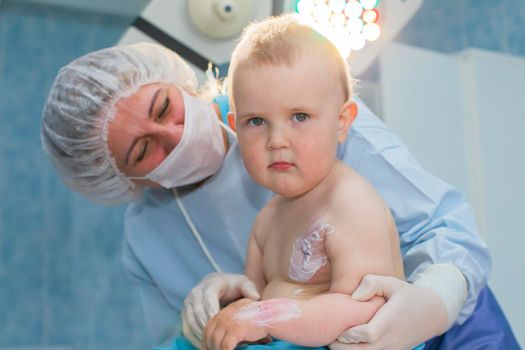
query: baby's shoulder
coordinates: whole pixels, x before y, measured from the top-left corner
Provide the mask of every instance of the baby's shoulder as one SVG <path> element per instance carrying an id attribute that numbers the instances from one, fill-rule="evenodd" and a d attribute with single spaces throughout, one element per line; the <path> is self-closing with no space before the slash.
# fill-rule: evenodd
<path id="1" fill-rule="evenodd" d="M 346 198 L 350 195 L 354 198 L 373 196 L 374 197 L 379 195 L 373 186 L 366 178 L 350 167 L 344 164 L 339 162 L 337 168 L 335 179 L 335 185 L 333 188 L 333 193 L 338 197 Z"/>
<path id="2" fill-rule="evenodd" d="M 380 195 L 370 182 L 364 177 L 351 168 L 342 163 L 339 163 L 337 171 L 336 183 L 331 193 L 333 207 L 339 212 L 349 213 L 354 212 L 363 213 L 361 212 L 379 213 L 384 211 L 385 203 Z"/>

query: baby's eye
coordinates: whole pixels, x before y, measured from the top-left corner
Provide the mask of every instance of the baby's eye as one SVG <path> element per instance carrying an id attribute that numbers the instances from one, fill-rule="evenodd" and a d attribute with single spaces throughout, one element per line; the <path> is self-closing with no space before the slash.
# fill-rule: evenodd
<path id="1" fill-rule="evenodd" d="M 310 118 L 308 114 L 304 113 L 295 113 L 294 115 L 293 113 L 292 119 L 298 122 L 303 122 L 309 119 Z"/>
<path id="2" fill-rule="evenodd" d="M 249 125 L 256 126 L 260 126 L 264 124 L 265 123 L 264 119 L 263 119 L 259 117 L 253 117 L 255 118 L 250 118 L 247 123 Z"/>

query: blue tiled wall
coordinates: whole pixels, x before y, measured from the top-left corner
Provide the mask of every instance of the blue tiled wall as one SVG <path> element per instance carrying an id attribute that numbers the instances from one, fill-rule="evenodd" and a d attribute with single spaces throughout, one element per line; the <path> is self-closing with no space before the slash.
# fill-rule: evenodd
<path id="1" fill-rule="evenodd" d="M 121 268 L 119 254 L 122 230 L 123 207 L 106 208 L 93 205 L 64 188 L 41 149 L 39 135 L 41 111 L 46 96 L 57 70 L 72 59 L 87 52 L 115 44 L 132 19 L 77 12 L 57 8 L 4 1 L 0 9 L 0 347 L 61 345 L 80 350 L 97 349 L 148 349 L 153 344 L 146 331 L 138 296 L 131 288 Z"/>
<path id="2" fill-rule="evenodd" d="M 46 94 L 59 67 L 81 54 L 114 44 L 129 24 L 129 20 L 102 15 L 81 13 L 4 1 L 0 7 L 0 348 L 10 346 L 66 345 L 78 350 L 94 350 L 147 349 L 151 347 L 151 341 L 146 332 L 137 294 L 130 286 L 120 266 L 119 251 L 122 229 L 122 207 L 106 208 L 93 205 L 64 188 L 41 150 L 39 137 L 40 115 Z M 419 12 L 395 40 L 444 52 L 453 52 L 472 46 L 525 56 L 525 0 L 425 0 Z"/>

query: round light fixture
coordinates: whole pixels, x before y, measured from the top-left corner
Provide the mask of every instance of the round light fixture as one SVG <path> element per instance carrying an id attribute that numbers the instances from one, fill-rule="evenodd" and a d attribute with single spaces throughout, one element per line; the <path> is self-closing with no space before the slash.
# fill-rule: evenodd
<path id="1" fill-rule="evenodd" d="M 240 33 L 244 27 L 248 24 L 253 17 L 254 9 L 254 0 L 188 0 L 188 9 L 191 20 L 197 29 L 208 36 L 215 39 L 224 39 L 232 37 Z"/>
<path id="2" fill-rule="evenodd" d="M 344 57 L 348 57 L 351 51 L 355 51 L 363 49 L 368 41 L 374 41 L 378 39 L 381 33 L 381 29 L 378 23 L 379 15 L 377 8 L 379 0 L 298 0 L 295 7 L 296 11 L 301 15 L 314 22 L 314 26 L 324 35 L 334 42 Z"/>

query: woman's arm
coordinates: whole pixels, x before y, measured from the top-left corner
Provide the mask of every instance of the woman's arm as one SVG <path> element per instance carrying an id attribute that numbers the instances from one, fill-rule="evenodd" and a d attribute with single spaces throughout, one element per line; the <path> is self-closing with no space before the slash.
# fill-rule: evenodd
<path id="1" fill-rule="evenodd" d="M 174 306 L 170 304 L 162 294 L 157 286 L 151 280 L 149 276 L 144 270 L 126 240 L 125 239 L 122 248 L 122 260 L 123 266 L 130 280 L 138 289 L 143 308 L 147 326 L 156 344 L 162 344 L 168 342 L 181 332 L 180 312 Z"/>
<path id="2" fill-rule="evenodd" d="M 385 344 L 396 344 L 401 348 L 408 348 L 446 330 L 446 324 L 463 323 L 470 315 L 474 309 L 478 295 L 487 282 L 491 267 L 491 259 L 486 245 L 478 234 L 471 210 L 463 195 L 456 189 L 430 174 L 421 167 L 402 143 L 363 103 L 360 99 L 356 98 L 359 111 L 346 142 L 338 148 L 338 158 L 352 167 L 371 182 L 391 209 L 399 233 L 406 277 L 409 282 L 414 282 L 436 264 L 447 265 L 446 270 L 458 270 L 460 274 L 450 273 L 440 284 L 446 284 L 451 280 L 458 281 L 448 285 L 457 294 L 465 293 L 459 298 L 467 297 L 458 314 L 446 314 L 455 307 L 452 303 L 446 303 L 435 291 L 385 276 L 375 276 L 362 282 L 359 289 L 369 291 L 359 296 L 360 301 L 371 295 L 383 295 L 388 301 L 367 325 L 358 326 L 346 331 L 341 340 L 366 342 L 370 344 L 349 344 L 333 343 L 330 348 L 340 350 L 363 349 L 368 346 L 379 347 Z M 428 310 L 433 310 L 435 317 L 428 318 Z M 441 318 L 445 319 L 445 328 L 435 325 L 443 323 Z M 465 278 L 467 290 L 462 291 Z M 402 340 L 398 334 L 406 334 Z"/>
<path id="3" fill-rule="evenodd" d="M 356 98 L 358 106 L 358 114 L 345 144 L 341 145 L 338 150 L 338 158 L 352 167 L 371 182 L 391 209 L 399 233 L 406 278 L 411 283 L 417 279 L 418 274 L 434 264 L 448 264 L 460 270 L 467 282 L 467 295 L 466 300 L 457 319 L 458 324 L 464 322 L 474 310 L 478 294 L 486 284 L 491 270 L 491 259 L 486 245 L 478 234 L 472 212 L 465 198 L 458 190 L 427 172 L 419 165 L 402 142 L 368 109 L 360 99 Z"/>

